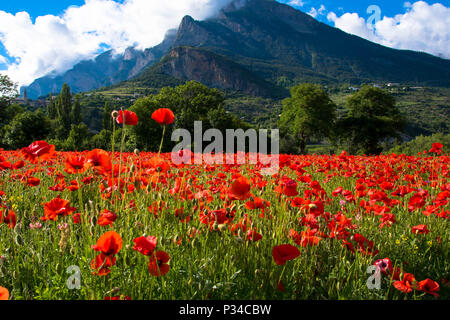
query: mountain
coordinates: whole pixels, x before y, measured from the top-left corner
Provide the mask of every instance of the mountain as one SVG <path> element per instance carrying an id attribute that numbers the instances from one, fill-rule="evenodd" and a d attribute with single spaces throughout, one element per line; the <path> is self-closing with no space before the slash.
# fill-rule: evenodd
<path id="1" fill-rule="evenodd" d="M 60 75 L 54 76 L 49 75 L 36 80 L 26 88 L 28 97 L 35 98 L 52 93 L 59 93 L 64 83 L 68 84 L 73 92 L 81 92 L 88 91 L 102 87 L 112 85 L 124 80 L 130 79 L 138 74 L 144 69 L 153 63 L 158 62 L 171 46 L 175 40 L 176 30 L 169 30 L 166 35 L 162 43 L 152 48 L 146 49 L 142 51 L 130 47 L 125 50 L 123 54 L 116 54 L 111 50 L 99 55 L 95 59 L 82 61 L 66 72 Z"/>
<path id="2" fill-rule="evenodd" d="M 143 86 L 156 88 L 186 80 L 196 80 L 210 86 L 242 92 L 249 95 L 279 97 L 285 95 L 290 85 L 302 82 L 313 82 L 325 84 L 341 83 L 358 84 L 369 82 L 385 82 L 450 87 L 450 61 L 424 53 L 388 48 L 342 31 L 320 22 L 300 11 L 274 0 L 234 0 L 213 17 L 199 22 L 188 16 L 183 18 L 176 33 L 172 33 L 168 40 L 157 49 L 147 49 L 142 53 L 130 54 L 133 58 L 127 60 L 122 57 L 115 62 L 109 60 L 103 63 L 103 55 L 92 62 L 83 62 L 67 73 L 51 81 L 47 78 L 41 79 L 31 86 L 42 93 L 52 91 L 56 83 L 66 82 L 77 91 L 116 83 L 122 80 L 128 80 L 118 86 L 133 82 Z"/>
<path id="3" fill-rule="evenodd" d="M 184 17 L 179 27 L 172 49 L 164 59 L 165 63 L 146 69 L 135 81 L 146 77 L 145 73 L 162 73 L 178 78 L 197 80 L 211 86 L 227 89 L 237 89 L 253 95 L 260 95 L 267 90 L 249 88 L 248 83 L 264 84 L 265 89 L 287 80 L 291 83 L 306 82 L 360 84 L 366 82 L 395 82 L 436 86 L 450 86 L 450 61 L 424 53 L 388 48 L 347 33 L 317 21 L 308 15 L 287 5 L 271 0 L 238 0 L 222 9 L 218 15 L 204 21 L 197 21 L 189 16 Z M 223 68 L 229 71 L 239 69 L 239 74 L 227 75 L 216 71 Z M 232 60 L 233 68 L 229 65 Z"/>

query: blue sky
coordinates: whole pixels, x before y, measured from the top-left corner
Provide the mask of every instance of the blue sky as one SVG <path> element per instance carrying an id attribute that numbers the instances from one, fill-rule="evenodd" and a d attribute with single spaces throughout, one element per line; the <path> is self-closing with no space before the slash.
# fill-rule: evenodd
<path id="1" fill-rule="evenodd" d="M 140 48 L 150 47 L 160 42 L 166 30 L 177 26 L 183 15 L 189 14 L 198 19 L 204 18 L 222 4 L 231 0 L 136 0 L 130 1 L 118 0 L 114 2 L 103 0 L 68 0 L 50 1 L 22 0 L 18 1 L 0 0 L 0 72 L 5 72 L 22 84 L 49 73 L 64 72 L 82 59 L 91 58 L 106 48 L 112 48 L 120 52 L 130 45 L 136 45 Z M 450 59 L 450 0 L 408 0 L 276 0 L 308 13 L 320 21 L 367 39 L 390 47 L 423 51 Z M 372 14 L 367 12 L 368 7 L 376 4 L 380 9 L 380 19 L 373 29 L 367 23 Z M 72 6 L 80 7 L 68 14 L 66 10 Z M 24 11 L 28 14 L 16 14 Z"/>

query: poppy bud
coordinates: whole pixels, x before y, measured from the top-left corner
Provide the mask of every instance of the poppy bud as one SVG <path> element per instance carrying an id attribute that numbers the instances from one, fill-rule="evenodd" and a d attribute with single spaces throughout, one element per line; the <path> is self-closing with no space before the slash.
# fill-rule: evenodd
<path id="1" fill-rule="evenodd" d="M 115 111 L 112 111 L 111 115 L 113 119 L 116 119 L 118 117 L 119 113 L 117 110 L 113 110 Z"/>
<path id="2" fill-rule="evenodd" d="M 225 231 L 227 229 L 227 225 L 225 224 L 220 224 L 219 226 L 218 224 L 218 229 L 221 231 Z"/>
<path id="3" fill-rule="evenodd" d="M 139 155 L 140 151 L 139 149 L 135 149 L 134 152 L 135 155 Z"/>

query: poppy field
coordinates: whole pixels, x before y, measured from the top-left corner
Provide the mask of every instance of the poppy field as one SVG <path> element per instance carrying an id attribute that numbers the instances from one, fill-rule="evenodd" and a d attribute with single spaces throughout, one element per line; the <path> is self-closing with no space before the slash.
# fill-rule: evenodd
<path id="1" fill-rule="evenodd" d="M 391 299 L 398 300 L 449 299 L 449 246 L 450 156 L 442 154 L 438 144 L 416 156 L 395 155 L 355 156 L 343 152 L 338 155 L 280 155 L 279 172 L 272 175 L 261 175 L 262 164 L 226 165 L 176 165 L 171 160 L 171 154 L 94 150 L 79 152 L 59 152 L 44 141 L 36 141 L 27 148 L 16 151 L 0 151 L 0 299 L 101 299 L 187 299 Z"/>

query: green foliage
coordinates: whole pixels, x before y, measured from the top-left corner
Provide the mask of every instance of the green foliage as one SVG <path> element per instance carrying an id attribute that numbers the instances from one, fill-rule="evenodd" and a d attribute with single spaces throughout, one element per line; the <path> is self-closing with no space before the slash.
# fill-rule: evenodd
<path id="1" fill-rule="evenodd" d="M 76 124 L 77 125 L 81 123 L 82 121 L 82 114 L 80 102 L 80 99 L 78 95 L 76 95 L 74 104 L 73 104 L 71 112 L 71 120 L 72 124 Z"/>
<path id="2" fill-rule="evenodd" d="M 102 129 L 105 130 L 112 130 L 112 123 L 113 119 L 111 115 L 112 111 L 112 109 L 109 102 L 107 100 L 105 103 L 103 115 L 102 125 Z"/>
<path id="3" fill-rule="evenodd" d="M 224 96 L 218 89 L 211 89 L 195 81 L 191 81 L 174 88 L 167 87 L 162 89 L 159 94 L 143 98 L 138 99 L 130 109 L 137 114 L 139 121 L 138 125 L 129 128 L 129 140 L 127 143 L 128 150 L 135 148 L 142 150 L 147 150 L 158 151 L 160 143 L 160 138 L 162 134 L 162 126 L 150 118 L 152 114 L 157 108 L 170 108 L 175 114 L 175 120 L 174 124 L 166 128 L 166 137 L 170 137 L 173 130 L 179 128 L 187 129 L 192 135 L 194 135 L 194 121 L 202 121 L 202 129 L 204 131 L 210 128 L 216 128 L 220 130 L 241 128 L 244 129 L 251 127 L 228 112 L 223 108 Z M 170 151 L 176 142 L 170 142 L 170 138 L 166 138 L 163 147 L 163 151 Z"/>
<path id="4" fill-rule="evenodd" d="M 307 139 L 313 137 L 318 138 L 331 136 L 331 130 L 335 117 L 336 106 L 331 100 L 328 95 L 319 85 L 309 84 L 303 84 L 298 86 L 291 88 L 291 97 L 283 100 L 283 109 L 279 124 L 281 128 L 285 128 L 294 138 L 298 138 L 300 142 L 300 153 L 305 153 Z"/>
<path id="5" fill-rule="evenodd" d="M 374 154 L 379 154 L 382 150 L 380 143 L 390 138 L 401 139 L 400 133 L 405 123 L 404 119 L 395 103 L 395 99 L 387 92 L 381 89 L 370 86 L 363 86 L 360 91 L 356 93 L 347 100 L 347 104 L 348 112 L 347 116 L 339 120 L 336 124 L 333 140 L 338 143 L 347 147 L 349 152 L 353 154 L 357 153 Z"/>
<path id="6" fill-rule="evenodd" d="M 130 109 L 131 111 L 135 112 L 139 119 L 138 125 L 129 127 L 129 139 L 128 143 L 131 149 L 136 147 L 140 150 L 147 150 L 158 151 L 160 140 L 162 133 L 162 127 L 151 118 L 152 113 L 159 108 L 159 104 L 154 100 L 154 96 L 138 99 Z M 171 132 L 167 132 L 169 137 Z"/>
<path id="7" fill-rule="evenodd" d="M 72 127 L 67 140 L 66 141 L 66 150 L 75 151 L 80 151 L 89 149 L 89 142 L 90 136 L 88 127 L 83 123 L 76 125 L 72 125 Z"/>
<path id="8" fill-rule="evenodd" d="M 17 84 L 12 81 L 7 75 L 4 75 L 0 74 L 0 111 L 5 107 L 10 104 L 11 101 L 18 95 L 17 88 Z"/>
<path id="9" fill-rule="evenodd" d="M 421 135 L 410 141 L 397 145 L 388 151 L 387 154 L 395 153 L 396 154 L 417 155 L 419 152 L 428 151 L 432 148 L 432 143 L 442 143 L 443 145 L 442 152 L 446 154 L 450 153 L 450 134 L 437 133 L 430 136 L 425 136 Z"/>
<path id="10" fill-rule="evenodd" d="M 111 150 L 111 141 L 112 131 L 106 130 L 102 130 L 101 132 L 93 136 L 92 137 L 90 141 L 90 146 L 92 149 L 96 149 Z"/>
<path id="11" fill-rule="evenodd" d="M 56 137 L 59 139 L 67 139 L 71 126 L 72 97 L 69 86 L 64 82 L 61 92 L 56 101 L 57 119 Z"/>
<path id="12" fill-rule="evenodd" d="M 35 141 L 45 139 L 50 132 L 50 123 L 48 119 L 41 110 L 33 112 L 28 111 L 17 114 L 11 122 L 3 128 L 4 132 L 2 140 L 3 145 L 10 149 L 18 149 L 28 145 Z"/>
<path id="13" fill-rule="evenodd" d="M 52 95 L 50 93 L 49 100 L 47 107 L 47 116 L 48 116 L 50 120 L 51 118 L 52 120 L 56 119 L 57 115 L 57 111 L 56 107 L 55 102 Z"/>

